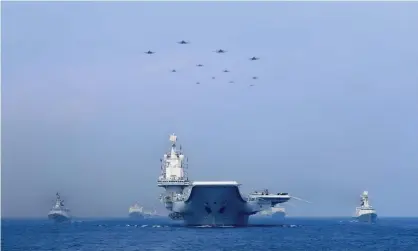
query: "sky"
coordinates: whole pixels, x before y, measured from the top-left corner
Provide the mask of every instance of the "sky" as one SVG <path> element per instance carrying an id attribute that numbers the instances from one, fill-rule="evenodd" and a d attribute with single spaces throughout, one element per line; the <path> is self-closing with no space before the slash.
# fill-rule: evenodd
<path id="1" fill-rule="evenodd" d="M 129 206 L 136 202 L 165 212 L 157 197 L 163 190 L 155 183 L 160 173 L 160 158 L 169 148 L 168 134 L 176 133 L 185 153 L 189 158 L 189 174 L 191 180 L 237 180 L 243 193 L 266 188 L 275 192 L 286 192 L 314 203 L 310 204 L 294 201 L 287 207 L 289 215 L 318 216 L 352 216 L 364 189 L 369 191 L 371 202 L 380 216 L 417 216 L 416 185 L 418 174 L 418 32 L 418 3 L 360 2 L 333 3 L 327 2 L 266 2 L 262 3 L 204 2 L 163 3 L 159 2 L 86 2 L 58 3 L 2 2 L 2 168 L 1 172 L 2 217 L 45 217 L 53 202 L 56 191 L 60 192 L 74 215 L 80 217 L 126 216 Z M 185 39 L 192 43 L 181 46 L 175 42 Z M 226 49 L 226 54 L 214 54 L 215 49 Z M 247 60 L 251 56 L 261 57 L 258 61 Z M 157 51 L 152 55 L 143 54 L 147 50 Z"/>

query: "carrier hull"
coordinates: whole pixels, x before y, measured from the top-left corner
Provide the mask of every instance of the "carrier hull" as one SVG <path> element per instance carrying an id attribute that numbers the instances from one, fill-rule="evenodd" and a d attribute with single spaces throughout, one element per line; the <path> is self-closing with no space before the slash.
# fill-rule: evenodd
<path id="1" fill-rule="evenodd" d="M 252 214 L 251 209 L 245 200 L 241 196 L 237 186 L 207 185 L 202 185 L 200 186 L 193 186 L 187 200 L 180 202 L 174 202 L 172 210 L 174 212 L 180 213 L 183 217 L 185 225 L 190 226 L 199 226 L 203 225 L 220 226 L 244 226 L 248 224 L 248 217 Z"/>

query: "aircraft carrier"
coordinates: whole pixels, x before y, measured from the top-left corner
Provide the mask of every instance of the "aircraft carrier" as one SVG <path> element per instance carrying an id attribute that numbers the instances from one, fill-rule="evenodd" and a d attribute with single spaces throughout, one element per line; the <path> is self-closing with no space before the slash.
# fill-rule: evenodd
<path id="1" fill-rule="evenodd" d="M 64 200 L 61 199 L 59 193 L 56 193 L 56 199 L 55 204 L 52 208 L 48 214 L 48 218 L 55 221 L 56 222 L 61 222 L 68 221 L 71 219 L 70 214 L 70 210 L 64 206 Z"/>
<path id="2" fill-rule="evenodd" d="M 235 181 L 190 181 L 187 176 L 188 160 L 182 152 L 181 145 L 179 150 L 176 149 L 177 136 L 173 134 L 170 137 L 171 145 L 171 149 L 165 153 L 161 160 L 161 173 L 157 182 L 158 186 L 164 188 L 165 192 L 160 197 L 161 201 L 170 212 L 169 217 L 174 220 L 182 220 L 188 226 L 199 226 L 203 225 L 218 226 L 244 226 L 248 224 L 249 216 L 253 215 L 261 211 L 267 210 L 276 205 L 282 203 L 289 201 L 292 197 L 287 193 L 270 194 L 267 189 L 263 192 L 256 192 L 252 193 L 247 196 L 242 195 L 239 188 L 240 184 Z"/>

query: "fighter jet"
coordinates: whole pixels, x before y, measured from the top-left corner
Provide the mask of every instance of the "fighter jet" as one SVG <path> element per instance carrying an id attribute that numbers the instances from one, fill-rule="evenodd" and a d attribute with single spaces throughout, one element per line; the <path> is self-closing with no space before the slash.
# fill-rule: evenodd
<path id="1" fill-rule="evenodd" d="M 174 68 L 171 72 L 177 72 Z"/>
<path id="2" fill-rule="evenodd" d="M 229 81 L 229 83 L 234 83 L 234 81 Z"/>
<path id="3" fill-rule="evenodd" d="M 143 53 L 148 54 L 155 54 L 157 52 L 150 51 L 150 50 L 146 52 Z"/>
<path id="4" fill-rule="evenodd" d="M 248 86 L 252 87 L 255 85 L 252 84 Z"/>
<path id="5" fill-rule="evenodd" d="M 248 59 L 254 61 L 254 60 L 258 60 L 261 59 L 256 57 L 252 57 Z"/>
<path id="6" fill-rule="evenodd" d="M 199 67 L 203 67 L 203 64 L 198 64 L 195 66 Z"/>
<path id="7" fill-rule="evenodd" d="M 196 82 L 197 85 L 201 84 L 199 83 L 201 82 Z"/>
<path id="8" fill-rule="evenodd" d="M 222 72 L 228 73 L 230 71 L 226 69 Z"/>
<path id="9" fill-rule="evenodd" d="M 215 51 L 213 52 L 220 53 L 225 53 L 228 51 L 221 49 Z"/>
<path id="10" fill-rule="evenodd" d="M 191 42 L 183 40 L 176 43 L 180 44 L 188 44 Z"/>
<path id="11" fill-rule="evenodd" d="M 212 77 L 212 79 L 215 79 L 215 77 Z"/>
<path id="12" fill-rule="evenodd" d="M 255 76 L 253 77 L 251 78 L 253 79 L 257 79 L 259 78 Z"/>

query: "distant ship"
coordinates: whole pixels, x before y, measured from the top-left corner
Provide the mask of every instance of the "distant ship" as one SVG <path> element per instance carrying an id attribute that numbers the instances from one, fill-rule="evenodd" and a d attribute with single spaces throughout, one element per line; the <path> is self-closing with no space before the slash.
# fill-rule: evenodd
<path id="1" fill-rule="evenodd" d="M 280 207 L 274 206 L 276 207 L 271 207 L 270 209 L 262 211 L 257 214 L 257 216 L 264 217 L 268 217 L 274 220 L 275 221 L 282 221 L 285 219 L 286 213 L 285 209 L 284 207 Z"/>
<path id="2" fill-rule="evenodd" d="M 63 199 L 62 201 L 58 192 L 56 194 L 56 200 L 55 204 L 52 208 L 48 214 L 48 218 L 57 222 L 61 222 L 68 221 L 71 219 L 70 214 L 70 210 L 66 208 L 65 208 Z"/>
<path id="3" fill-rule="evenodd" d="M 199 225 L 222 226 L 244 226 L 248 224 L 249 216 L 270 208 L 278 204 L 289 201 L 292 197 L 286 193 L 269 193 L 267 189 L 263 192 L 254 192 L 247 196 L 242 195 L 239 188 L 240 184 L 235 181 L 189 181 L 186 171 L 187 169 L 187 159 L 183 153 L 181 147 L 177 151 L 176 146 L 177 137 L 173 133 L 170 137 L 171 144 L 171 150 L 166 153 L 161 161 L 161 174 L 158 180 L 158 186 L 163 187 L 165 191 L 160 198 L 166 207 L 170 212 L 169 217 L 174 220 L 182 220 L 187 226 Z M 216 152 L 209 152 L 205 154 L 210 158 L 216 158 Z"/>
<path id="4" fill-rule="evenodd" d="M 129 217 L 132 218 L 138 219 L 142 219 L 144 218 L 143 211 L 142 213 L 143 208 L 138 206 L 138 204 L 136 204 L 132 206 L 129 209 Z"/>
<path id="5" fill-rule="evenodd" d="M 376 222 L 377 218 L 377 214 L 375 209 L 369 204 L 368 191 L 364 191 L 362 195 L 361 196 L 361 203 L 360 207 L 356 207 L 356 211 L 355 218 L 360 222 L 367 222 L 372 223 Z"/>
<path id="6" fill-rule="evenodd" d="M 272 218 L 275 219 L 279 219 L 283 220 L 284 219 L 286 215 L 285 208 L 281 207 L 272 207 Z"/>
<path id="7" fill-rule="evenodd" d="M 147 218 L 152 217 L 157 215 L 156 211 L 148 211 L 144 210 L 144 208 L 139 206 L 137 203 L 129 208 L 129 216 L 130 218 L 139 219 Z"/>

